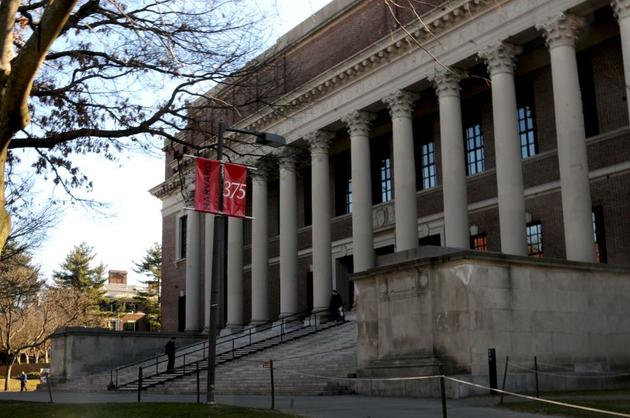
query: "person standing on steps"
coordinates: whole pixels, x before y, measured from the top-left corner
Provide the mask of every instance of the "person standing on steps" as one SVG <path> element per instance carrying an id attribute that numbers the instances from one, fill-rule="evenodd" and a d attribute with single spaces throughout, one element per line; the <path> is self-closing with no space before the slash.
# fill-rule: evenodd
<path id="1" fill-rule="evenodd" d="M 165 346 L 165 354 L 167 355 L 168 359 L 167 367 L 167 371 L 171 371 L 174 369 L 175 357 L 175 337 L 172 337 L 167 343 Z"/>
<path id="2" fill-rule="evenodd" d="M 332 293 L 329 305 L 329 312 L 333 320 L 340 321 L 344 319 L 343 310 L 343 301 L 340 294 L 335 290 L 333 290 Z"/>

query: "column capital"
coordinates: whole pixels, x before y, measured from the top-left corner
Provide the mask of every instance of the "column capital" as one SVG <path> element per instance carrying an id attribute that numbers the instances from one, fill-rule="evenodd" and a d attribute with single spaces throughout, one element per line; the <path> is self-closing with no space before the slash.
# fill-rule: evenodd
<path id="1" fill-rule="evenodd" d="M 256 167 L 256 171 L 253 171 L 252 174 L 253 179 L 257 181 L 264 181 L 268 180 L 271 175 L 273 171 L 273 167 L 272 162 L 266 159 L 260 159 L 253 165 Z"/>
<path id="2" fill-rule="evenodd" d="M 489 73 L 491 76 L 495 74 L 504 73 L 512 74 L 516 66 L 517 56 L 522 52 L 522 48 L 519 46 L 504 42 L 500 42 L 489 45 L 481 50 L 478 54 L 485 62 Z"/>
<path id="3" fill-rule="evenodd" d="M 325 154 L 327 155 L 333 138 L 335 137 L 334 133 L 328 131 L 318 130 L 308 134 L 303 137 L 309 145 L 311 154 Z"/>
<path id="4" fill-rule="evenodd" d="M 419 98 L 419 94 L 409 92 L 402 90 L 398 90 L 382 98 L 382 101 L 387 105 L 391 118 L 410 118 L 413 110 L 414 104 L 413 102 Z"/>
<path id="5" fill-rule="evenodd" d="M 630 16 L 630 0 L 611 0 L 611 7 L 613 8 L 614 14 L 618 20 L 622 20 Z"/>
<path id="6" fill-rule="evenodd" d="M 536 29 L 542 31 L 547 45 L 551 49 L 560 46 L 569 46 L 574 47 L 580 30 L 584 25 L 585 21 L 583 18 L 568 14 L 563 13 L 554 17 L 553 17 L 546 21 L 536 25 Z"/>
<path id="7" fill-rule="evenodd" d="M 459 84 L 464 76 L 462 72 L 456 70 L 439 67 L 436 67 L 433 75 L 429 77 L 429 81 L 432 83 L 437 93 L 438 97 L 453 96 L 459 97 L 461 88 Z"/>
<path id="8" fill-rule="evenodd" d="M 368 136 L 372 121 L 376 118 L 376 114 L 362 111 L 354 111 L 346 115 L 341 118 L 342 121 L 346 126 L 351 137 L 352 136 L 359 135 L 364 136 Z"/>
<path id="9" fill-rule="evenodd" d="M 278 155 L 278 163 L 281 170 L 285 170 L 290 171 L 296 173 L 296 163 L 298 159 L 297 151 L 292 150 L 286 150 Z"/>

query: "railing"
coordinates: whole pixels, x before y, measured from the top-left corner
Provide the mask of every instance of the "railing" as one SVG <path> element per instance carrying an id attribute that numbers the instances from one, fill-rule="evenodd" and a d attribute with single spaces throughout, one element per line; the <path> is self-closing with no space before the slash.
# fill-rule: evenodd
<path id="1" fill-rule="evenodd" d="M 231 360 L 235 360 L 237 349 L 250 346 L 254 343 L 264 342 L 274 338 L 280 337 L 280 342 L 284 341 L 286 335 L 304 328 L 313 327 L 317 332 L 318 320 L 324 313 L 315 313 L 302 312 L 283 318 L 279 321 L 271 321 L 249 329 L 217 337 L 217 347 L 228 345 L 228 349 L 217 350 L 216 357 L 222 356 L 231 352 Z M 145 374 L 143 380 L 166 372 L 166 366 L 160 371 L 162 363 L 167 363 L 168 359 L 166 355 L 160 354 L 155 356 L 136 361 L 114 368 L 110 369 L 110 382 L 108 389 L 117 389 L 122 385 L 131 384 L 141 380 L 137 378 L 124 382 L 119 382 L 119 378 L 128 373 L 133 376 L 132 369 L 136 367 L 141 367 L 145 373 L 149 369 L 155 368 L 155 372 L 150 375 Z M 193 366 L 200 361 L 206 361 L 208 340 L 178 349 L 182 353 L 175 356 L 175 364 L 179 363 L 183 374 L 187 373 L 185 368 Z M 256 337 L 264 333 L 272 333 L 274 329 L 280 329 L 277 334 L 255 341 Z M 288 332 L 287 328 L 294 323 L 301 323 L 301 327 L 292 329 Z M 195 357 L 196 360 L 187 363 L 187 358 Z M 200 352 L 202 356 L 201 360 L 197 359 Z"/>

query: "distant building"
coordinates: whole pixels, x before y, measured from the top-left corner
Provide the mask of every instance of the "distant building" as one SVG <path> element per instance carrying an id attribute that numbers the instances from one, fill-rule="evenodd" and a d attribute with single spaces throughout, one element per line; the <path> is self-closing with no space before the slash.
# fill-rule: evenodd
<path id="1" fill-rule="evenodd" d="M 142 292 L 148 292 L 147 287 L 139 285 L 127 285 L 127 271 L 121 270 L 110 270 L 108 273 L 108 282 L 103 285 L 104 293 L 103 298 L 108 301 L 101 305 L 101 310 L 110 313 L 106 319 L 108 328 L 117 331 L 148 331 L 148 325 L 144 319 L 146 315 L 143 311 L 143 306 L 141 306 L 135 298 L 139 296 Z"/>

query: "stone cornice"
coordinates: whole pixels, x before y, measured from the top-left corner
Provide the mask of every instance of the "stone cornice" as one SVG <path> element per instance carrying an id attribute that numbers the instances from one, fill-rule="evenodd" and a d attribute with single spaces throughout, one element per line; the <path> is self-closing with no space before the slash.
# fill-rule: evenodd
<path id="1" fill-rule="evenodd" d="M 477 55 L 485 61 L 490 75 L 502 73 L 508 73 L 512 74 L 516 65 L 517 56 L 522 52 L 522 48 L 509 43 L 499 42 L 482 49 Z"/>
<path id="2" fill-rule="evenodd" d="M 360 111 L 354 111 L 346 115 L 341 118 L 342 122 L 347 126 L 348 132 L 350 136 L 368 136 L 369 134 L 371 123 L 377 116 L 373 113 L 366 112 Z"/>
<path id="3" fill-rule="evenodd" d="M 427 43 L 436 40 L 442 34 L 452 29 L 463 22 L 472 20 L 489 9 L 499 7 L 509 0 L 459 0 L 453 1 L 441 8 L 422 17 L 422 22 L 417 22 L 390 34 L 372 46 L 339 64 L 294 92 L 287 95 L 283 101 L 243 120 L 242 125 L 247 129 L 260 131 L 273 124 L 308 106 L 315 101 L 340 89 L 348 83 L 390 63 L 395 59 L 423 47 Z"/>
<path id="4" fill-rule="evenodd" d="M 614 13 L 618 20 L 621 20 L 630 17 L 630 0 L 614 0 L 611 2 L 611 6 L 613 9 Z"/>
<path id="5" fill-rule="evenodd" d="M 580 30 L 584 25 L 585 21 L 583 18 L 568 14 L 561 13 L 563 14 L 553 17 L 546 21 L 536 25 L 536 28 L 543 33 L 547 46 L 551 49 L 560 46 L 569 46 L 574 47 Z"/>

